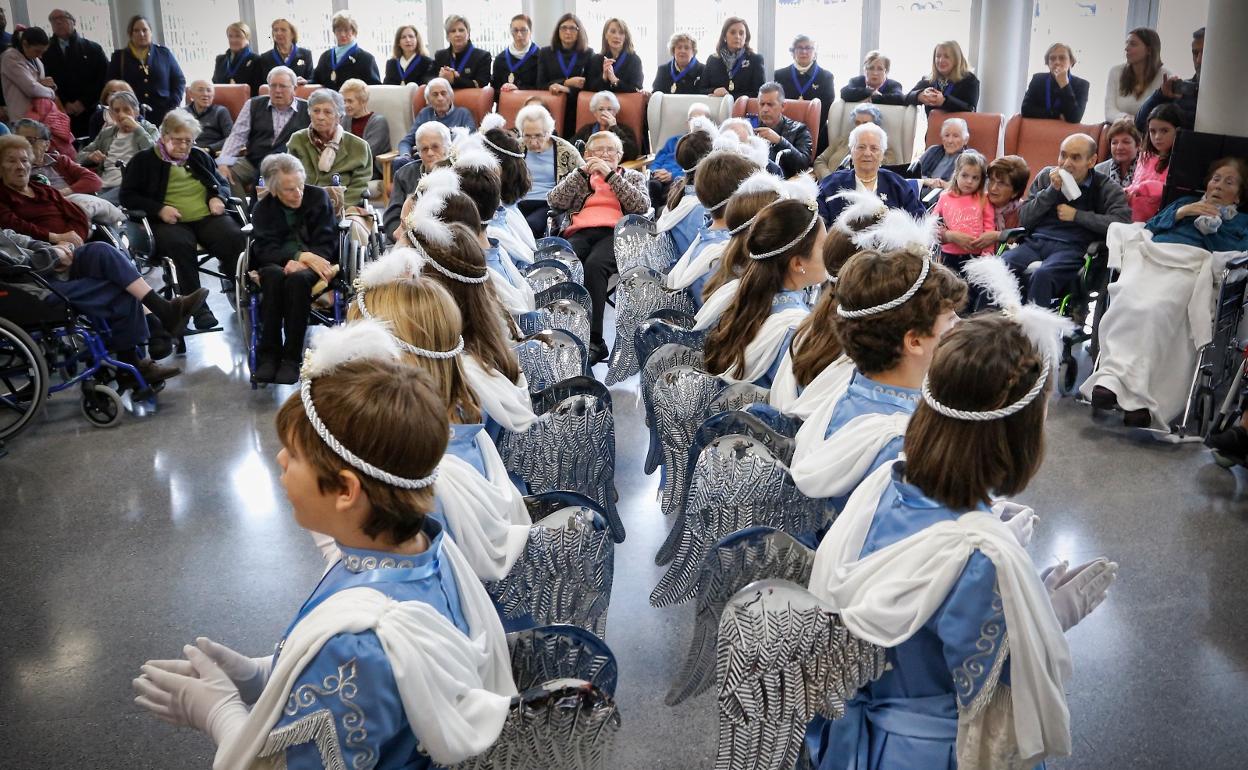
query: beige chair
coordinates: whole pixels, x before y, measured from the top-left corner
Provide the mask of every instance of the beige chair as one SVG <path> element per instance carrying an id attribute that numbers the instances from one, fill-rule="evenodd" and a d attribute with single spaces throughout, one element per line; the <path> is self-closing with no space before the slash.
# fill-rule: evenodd
<path id="1" fill-rule="evenodd" d="M 718 97 L 697 95 L 667 94 L 656 92 L 651 94 L 647 107 L 647 124 L 649 128 L 650 145 L 652 152 L 657 152 L 670 137 L 687 133 L 687 116 L 690 105 L 697 103 L 706 104 L 711 109 L 711 120 L 718 124 L 732 115 L 733 101 L 731 96 Z"/>
<path id="2" fill-rule="evenodd" d="M 405 85 L 372 85 L 367 87 L 369 95 L 369 108 L 385 117 L 389 128 L 392 151 L 379 156 L 378 160 L 386 178 L 370 181 L 370 194 L 374 202 L 388 200 L 390 188 L 389 172 L 390 162 L 397 154 L 399 143 L 409 132 L 414 120 L 413 104 L 415 97 L 414 92 L 421 87 L 412 83 Z"/>
<path id="3" fill-rule="evenodd" d="M 889 105 L 876 105 L 880 112 L 889 147 L 897 150 L 899 162 L 907 163 L 913 160 L 918 110 L 915 106 Z M 830 107 L 826 129 L 830 145 L 835 145 L 848 136 L 850 129 L 850 117 L 854 109 L 860 102 L 846 102 L 838 99 Z"/>

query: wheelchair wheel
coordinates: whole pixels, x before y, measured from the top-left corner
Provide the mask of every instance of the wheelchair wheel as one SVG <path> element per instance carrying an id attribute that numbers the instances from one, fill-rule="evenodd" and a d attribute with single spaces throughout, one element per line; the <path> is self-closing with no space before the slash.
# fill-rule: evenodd
<path id="1" fill-rule="evenodd" d="M 86 418 L 93 426 L 103 428 L 114 427 L 119 421 L 125 409 L 120 395 L 111 387 L 100 384 L 84 383 L 81 402 L 81 410 Z"/>
<path id="2" fill-rule="evenodd" d="M 0 440 L 11 438 L 21 432 L 42 410 L 48 398 L 49 374 L 46 361 L 41 350 L 20 327 L 4 318 L 0 318 Z"/>

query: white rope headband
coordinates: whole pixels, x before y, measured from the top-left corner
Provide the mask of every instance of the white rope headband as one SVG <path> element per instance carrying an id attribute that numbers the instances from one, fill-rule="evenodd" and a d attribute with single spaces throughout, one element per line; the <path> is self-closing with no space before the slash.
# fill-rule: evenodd
<path id="1" fill-rule="evenodd" d="M 707 207 L 707 211 L 716 211 L 724 207 L 731 199 L 731 195 L 713 206 Z"/>
<path id="2" fill-rule="evenodd" d="M 749 253 L 748 256 L 754 260 L 763 260 L 780 254 L 796 245 L 808 235 L 820 219 L 817 207 L 812 203 L 808 205 L 812 213 L 811 220 L 799 235 L 778 249 L 759 254 Z"/>
<path id="3" fill-rule="evenodd" d="M 391 334 L 398 345 L 405 350 L 420 357 L 438 360 L 444 360 L 456 357 L 464 350 L 464 338 L 460 336 L 455 347 L 447 351 L 436 351 L 419 347 L 412 344 L 395 335 Z M 362 316 L 369 320 L 377 320 L 368 310 L 365 303 L 366 290 L 361 288 L 358 292 L 356 302 Z"/>
<path id="4" fill-rule="evenodd" d="M 876 306 L 858 310 L 848 310 L 842 305 L 838 305 L 837 312 L 840 317 L 850 319 L 860 318 L 883 313 L 899 307 L 912 298 L 922 287 L 930 271 L 931 263 L 929 259 L 924 258 L 920 274 L 914 283 L 907 291 L 897 298 Z"/>
<path id="5" fill-rule="evenodd" d="M 951 419 L 973 422 L 983 422 L 1006 418 L 1019 412 L 1033 402 L 1042 391 L 1048 378 L 1051 367 L 1051 363 L 1047 356 L 1035 384 L 1018 400 L 1002 408 L 986 411 L 970 411 L 951 408 L 937 401 L 930 391 L 928 377 L 924 379 L 921 390 L 924 401 L 936 412 Z"/>
<path id="6" fill-rule="evenodd" d="M 315 410 L 311 393 L 312 379 L 306 378 L 301 381 L 300 392 L 302 402 L 309 421 L 320 438 L 335 454 L 355 468 L 369 476 L 388 485 L 403 489 L 416 490 L 425 488 L 435 483 L 438 477 L 437 468 L 427 476 L 415 479 L 409 479 L 394 475 L 371 464 L 356 455 L 341 444 L 325 425 Z"/>
<path id="7" fill-rule="evenodd" d="M 494 150 L 502 154 L 515 158 L 522 159 L 526 157 L 524 153 L 508 150 L 493 142 L 483 133 L 480 134 L 482 141 Z"/>
<path id="8" fill-rule="evenodd" d="M 485 283 L 489 278 L 488 268 L 484 276 L 474 277 L 466 276 L 452 271 L 440 264 L 437 260 L 430 256 L 426 263 L 428 265 L 449 278 L 463 283 L 479 285 Z"/>
<path id="9" fill-rule="evenodd" d="M 729 230 L 729 234 L 734 236 L 746 230 L 756 221 L 758 214 L 755 214 L 740 225 Z"/>

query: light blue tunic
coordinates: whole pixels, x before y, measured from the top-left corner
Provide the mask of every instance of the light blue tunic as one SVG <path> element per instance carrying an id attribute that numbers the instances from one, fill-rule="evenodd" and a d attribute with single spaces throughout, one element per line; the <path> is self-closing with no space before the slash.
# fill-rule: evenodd
<path id="1" fill-rule="evenodd" d="M 514 279 L 508 268 L 510 264 L 514 270 L 514 264 L 509 253 L 500 246 L 498 240 L 494 238 L 487 238 L 490 246 L 483 250 L 487 265 L 490 269 L 497 273 L 510 285 L 519 288 L 518 280 L 524 279 Z"/>
<path id="2" fill-rule="evenodd" d="M 696 259 L 707 246 L 726 242 L 732 237 L 726 228 L 708 228 L 700 233 L 697 240 L 692 246 L 694 250 L 689 258 Z M 714 267 L 695 281 L 688 287 L 694 302 L 695 308 L 700 309 L 704 303 L 703 288 L 715 271 Z"/>
<path id="3" fill-rule="evenodd" d="M 869 414 L 913 414 L 921 397 L 920 390 L 884 385 L 873 380 L 856 369 L 845 394 L 833 409 L 832 416 L 824 437 L 830 437 L 855 418 Z M 896 459 L 903 449 L 904 437 L 898 436 L 890 441 L 880 450 L 863 478 L 885 463 Z M 838 511 L 842 509 L 850 496 L 830 498 L 830 505 Z"/>
<path id="4" fill-rule="evenodd" d="M 807 303 L 807 293 L 803 290 L 783 290 L 773 297 L 771 312 L 773 315 L 781 311 L 795 308 L 805 310 L 808 314 L 810 309 Z M 754 382 L 763 388 L 770 388 L 775 378 L 784 355 L 788 350 L 796 329 L 796 324 L 789 330 L 779 346 L 770 367 L 764 375 Z"/>
<path id="5" fill-rule="evenodd" d="M 334 740 L 347 767 L 367 767 L 382 770 L 421 770 L 432 766 L 428 757 L 421 754 L 402 704 L 389 661 L 376 634 L 371 630 L 358 633 L 341 633 L 328 640 L 298 678 L 274 731 L 300 732 L 306 721 L 332 723 Z M 466 634 L 469 630 L 461 607 L 459 588 L 451 571 L 441 557 L 443 529 L 434 516 L 427 518 L 424 529 L 431 547 L 420 555 L 407 555 L 342 547 L 343 558 L 327 572 L 304 604 L 291 627 L 319 603 L 338 591 L 364 585 L 398 601 L 419 601 L 428 604 Z M 291 746 L 284 754 L 289 770 L 320 770 L 325 767 L 315 741 Z M 274 666 L 281 652 L 274 654 Z"/>
<path id="6" fill-rule="evenodd" d="M 481 449 L 478 443 L 484 427 L 484 422 L 474 423 L 451 423 L 451 436 L 445 453 L 453 455 L 468 463 L 484 477 L 486 473 Z"/>
<path id="7" fill-rule="evenodd" d="M 698 234 L 706 230 L 709 226 L 708 213 L 702 205 L 698 204 L 693 207 L 680 222 L 668 231 L 674 247 L 674 254 L 683 255 Z M 694 195 L 693 186 L 687 186 L 685 196 Z"/>
<path id="8" fill-rule="evenodd" d="M 807 743 L 815 766 L 822 770 L 952 770 L 956 765 L 957 712 L 976 702 L 997 669 L 1002 683 L 1009 685 L 1008 652 L 1004 647 L 1006 628 L 1001 597 L 997 588 L 995 566 L 981 551 L 972 554 L 945 601 L 914 636 L 887 652 L 891 668 L 878 680 L 864 687 L 847 705 L 847 717 L 830 722 L 817 718 L 808 728 Z M 896 464 L 891 484 L 881 496 L 861 554 L 866 556 L 937 523 L 957 519 L 964 511 L 952 511 L 904 480 L 904 463 Z"/>

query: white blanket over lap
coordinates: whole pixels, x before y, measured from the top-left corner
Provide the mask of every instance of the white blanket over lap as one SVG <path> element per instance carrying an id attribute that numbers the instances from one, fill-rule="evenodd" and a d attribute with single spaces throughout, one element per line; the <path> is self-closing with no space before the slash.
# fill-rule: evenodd
<path id="1" fill-rule="evenodd" d="M 791 346 L 782 360 L 769 393 L 769 403 L 783 413 L 804 420 L 809 419 L 817 408 L 827 400 L 839 400 L 844 394 L 855 370 L 852 360 L 843 354 L 822 370 L 799 394 L 797 381 L 793 369 Z"/>
<path id="2" fill-rule="evenodd" d="M 516 694 L 505 636 L 496 611 L 454 542 L 443 540 L 442 556 L 460 588 L 461 607 L 470 632 L 465 636 L 450 621 L 422 602 L 397 602 L 374 589 L 359 587 L 337 592 L 309 613 L 292 631 L 263 692 L 243 726 L 219 745 L 214 761 L 214 770 L 269 767 L 272 761 L 256 759 L 281 715 L 297 679 L 328 640 L 340 633 L 375 632 L 390 663 L 405 712 L 417 740 L 438 765 L 449 765 L 484 752 L 498 738 L 508 713 L 511 697 Z"/>
<path id="3" fill-rule="evenodd" d="M 1229 259 L 1238 253 L 1208 251 L 1184 244 L 1156 243 L 1142 224 L 1125 225 L 1111 224 L 1107 238 L 1109 266 L 1122 269 L 1119 278 L 1109 286 L 1110 305 L 1100 323 L 1100 355 L 1096 370 L 1080 389 L 1089 398 L 1093 387 L 1100 385 L 1114 392 L 1123 410 L 1149 409 L 1155 428 L 1163 429 L 1185 406 L 1199 349 L 1211 340 L 1217 280 Z"/>
<path id="4" fill-rule="evenodd" d="M 797 432 L 790 472 L 797 487 L 806 496 L 818 499 L 844 496 L 853 491 L 866 475 L 879 452 L 893 439 L 904 435 L 910 414 L 866 414 L 853 418 L 830 436 L 825 436 L 834 411 L 850 384 L 847 377 L 838 392 L 829 386 L 828 396 L 818 401 L 813 411 Z"/>
<path id="5" fill-rule="evenodd" d="M 519 383 L 513 383 L 498 371 L 488 372 L 478 359 L 473 355 L 466 353 L 460 358 L 468 384 L 477 398 L 484 412 L 507 431 L 518 432 L 526 430 L 536 419 L 528 389 L 526 378 L 521 374 Z"/>
<path id="6" fill-rule="evenodd" d="M 1072 671 L 1068 645 L 1034 565 L 1009 528 L 993 514 L 976 510 L 927 528 L 860 559 L 880 499 L 890 482 L 894 463 L 884 464 L 860 485 L 819 546 L 813 563 L 810 592 L 833 606 L 854 636 L 884 647 L 894 647 L 911 638 L 937 611 L 957 582 L 970 556 L 977 550 L 993 561 L 1007 625 L 1015 738 L 1023 759 L 1038 759 L 1071 753 L 1070 719 L 1063 688 Z"/>

